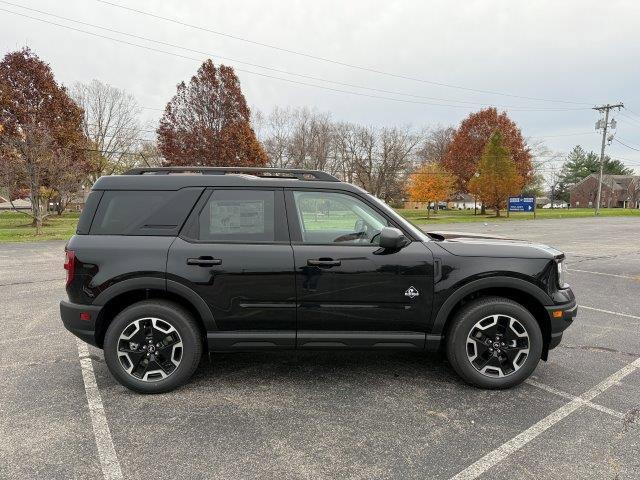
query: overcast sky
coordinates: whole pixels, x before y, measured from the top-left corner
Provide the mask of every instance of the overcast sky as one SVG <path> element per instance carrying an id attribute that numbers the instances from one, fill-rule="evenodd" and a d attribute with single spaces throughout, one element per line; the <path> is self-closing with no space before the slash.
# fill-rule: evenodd
<path id="1" fill-rule="evenodd" d="M 590 109 L 594 104 L 623 102 L 629 108 L 614 116 L 618 123 L 616 138 L 640 151 L 640 2 L 636 1 L 416 1 L 261 1 L 257 0 L 211 1 L 142 1 L 108 0 L 112 2 L 201 27 L 197 29 L 133 12 L 95 0 L 13 0 L 9 3 L 43 11 L 30 11 L 0 0 L 0 52 L 4 53 L 28 45 L 51 66 L 58 80 L 66 85 L 96 79 L 130 91 L 145 108 L 145 120 L 154 128 L 162 108 L 175 92 L 176 83 L 190 78 L 205 57 L 236 67 L 245 96 L 252 107 L 267 113 L 275 106 L 304 106 L 331 113 L 334 119 L 374 125 L 413 125 L 417 127 L 457 124 L 469 113 L 485 104 L 505 106 L 527 137 L 541 137 L 553 151 L 566 152 L 577 144 L 599 152 L 600 138 L 593 127 L 600 114 Z M 607 153 L 640 171 L 640 152 L 614 141 Z M 12 14 L 6 10 L 176 54 L 152 51 Z M 158 44 L 98 29 L 95 25 L 210 54 L 209 55 Z M 261 68 L 266 67 L 338 83 L 309 79 Z M 388 73 L 386 75 L 342 65 L 337 62 Z M 296 52 L 288 52 L 250 42 L 256 42 Z M 78 24 L 52 15 L 96 25 Z M 282 78 L 324 87 L 295 84 Z M 338 92 L 329 89 L 357 92 L 362 95 Z M 531 100 L 518 97 L 533 97 L 552 101 Z M 497 92 L 510 96 L 474 91 Z"/>

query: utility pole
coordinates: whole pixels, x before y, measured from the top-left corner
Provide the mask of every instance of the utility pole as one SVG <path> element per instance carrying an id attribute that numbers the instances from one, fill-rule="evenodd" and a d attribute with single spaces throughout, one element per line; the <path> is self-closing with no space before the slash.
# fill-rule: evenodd
<path id="1" fill-rule="evenodd" d="M 604 124 L 600 119 L 596 124 L 596 129 L 601 128 L 603 131 L 601 147 L 599 177 L 597 195 L 595 213 L 596 217 L 599 214 L 601 199 L 603 172 L 604 155 L 607 138 L 607 130 L 610 125 L 609 122 L 609 111 L 614 108 L 624 108 L 622 102 L 614 105 L 609 104 L 593 107 L 593 109 L 605 113 Z M 611 126 L 615 127 L 615 124 Z"/>

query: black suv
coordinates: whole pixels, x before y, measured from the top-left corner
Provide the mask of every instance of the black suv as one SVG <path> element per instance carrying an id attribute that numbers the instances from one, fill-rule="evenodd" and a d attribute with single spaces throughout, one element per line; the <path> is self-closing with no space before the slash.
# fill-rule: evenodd
<path id="1" fill-rule="evenodd" d="M 81 339 L 104 350 L 105 361 L 116 379 L 131 390 L 148 393 L 169 391 L 189 380 L 205 351 L 222 352 L 279 349 L 399 349 L 421 351 L 445 350 L 452 366 L 465 381 L 483 388 L 505 388 L 521 383 L 560 341 L 577 312 L 575 297 L 564 280 L 564 254 L 552 248 L 528 242 L 423 232 L 369 193 L 321 171 L 276 169 L 187 167 L 177 168 L 135 169 L 124 175 L 99 178 L 92 189 L 74 235 L 66 246 L 67 293 L 70 300 L 60 302 L 63 325 Z"/>

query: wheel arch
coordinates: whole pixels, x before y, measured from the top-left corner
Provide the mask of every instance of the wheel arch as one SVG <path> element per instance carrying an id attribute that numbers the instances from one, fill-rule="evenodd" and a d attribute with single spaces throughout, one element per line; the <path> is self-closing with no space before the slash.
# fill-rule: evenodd
<path id="1" fill-rule="evenodd" d="M 546 361 L 551 337 L 551 323 L 545 305 L 552 305 L 553 301 L 542 289 L 524 280 L 510 277 L 493 277 L 485 279 L 477 280 L 459 288 L 441 306 L 436 316 L 433 327 L 433 334 L 440 335 L 445 339 L 458 311 L 469 302 L 483 297 L 494 296 L 507 298 L 520 304 L 532 314 L 540 326 L 544 342 L 542 355 L 542 359 Z"/>
<path id="2" fill-rule="evenodd" d="M 198 294 L 188 287 L 180 283 L 162 278 L 137 278 L 123 281 L 102 292 L 93 303 L 102 307 L 96 321 L 95 330 L 96 345 L 103 347 L 104 337 L 107 329 L 112 320 L 123 310 L 129 306 L 140 301 L 152 299 L 159 299 L 171 301 L 181 306 L 191 312 L 199 327 L 206 346 L 206 331 L 217 330 L 211 311 L 206 303 Z"/>

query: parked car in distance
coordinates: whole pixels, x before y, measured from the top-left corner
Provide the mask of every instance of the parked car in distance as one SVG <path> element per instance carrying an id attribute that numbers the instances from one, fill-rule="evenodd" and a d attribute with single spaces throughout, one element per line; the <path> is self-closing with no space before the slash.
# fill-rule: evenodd
<path id="1" fill-rule="evenodd" d="M 554 202 L 553 204 L 551 203 L 547 203 L 542 206 L 543 209 L 549 209 L 554 208 L 561 209 L 568 208 L 569 206 L 567 202 Z"/>
<path id="2" fill-rule="evenodd" d="M 367 192 L 321 171 L 251 168 L 176 167 L 131 170 L 128 174 L 100 178 L 93 187 L 73 237 L 66 244 L 67 298 L 59 303 L 64 326 L 87 343 L 101 348 L 111 374 L 123 385 L 140 393 L 166 392 L 186 382 L 194 372 L 204 352 L 311 349 L 352 349 L 434 351 L 443 349 L 455 371 L 469 384 L 484 388 L 508 388 L 523 382 L 558 343 L 578 312 L 574 295 L 565 281 L 564 254 L 552 248 L 528 242 L 452 234 L 425 233 Z"/>

